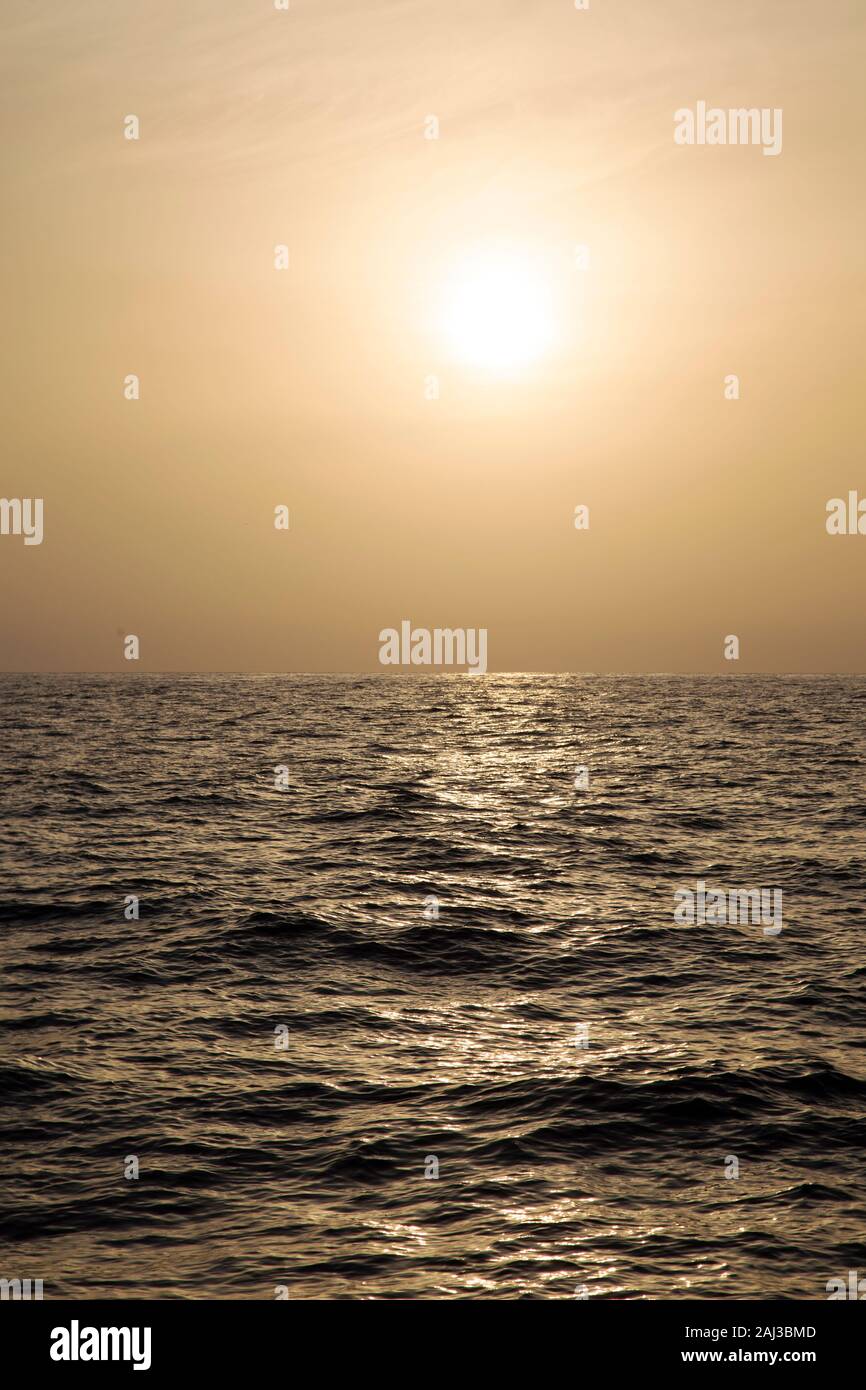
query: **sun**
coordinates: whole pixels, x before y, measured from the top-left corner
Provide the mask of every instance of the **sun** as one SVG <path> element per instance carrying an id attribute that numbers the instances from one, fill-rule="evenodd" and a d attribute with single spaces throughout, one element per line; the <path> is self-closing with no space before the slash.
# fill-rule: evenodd
<path id="1" fill-rule="evenodd" d="M 510 372 L 528 367 L 548 351 L 553 342 L 555 319 L 552 289 L 540 258 L 518 249 L 486 249 L 470 252 L 456 264 L 443 289 L 440 323 L 442 333 L 454 358 L 465 365 L 497 372 Z"/>

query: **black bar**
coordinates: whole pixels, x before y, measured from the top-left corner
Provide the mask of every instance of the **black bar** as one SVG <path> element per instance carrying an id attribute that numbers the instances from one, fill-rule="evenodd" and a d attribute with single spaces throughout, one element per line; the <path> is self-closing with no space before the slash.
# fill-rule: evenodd
<path id="1" fill-rule="evenodd" d="M 300 1309 L 290 1301 L 26 1301 L 4 1303 L 0 1312 L 5 1362 L 60 1380 L 100 1374 L 137 1376 L 162 1384 L 182 1373 L 228 1376 L 268 1370 L 294 1380 L 348 1363 L 353 1376 L 382 1373 L 428 1384 L 437 1373 L 451 1381 L 474 1364 L 488 1377 L 500 1364 L 505 1375 L 528 1357 L 539 1373 L 564 1357 L 578 1379 L 588 1370 L 667 1375 L 676 1370 L 700 1376 L 709 1365 L 737 1374 L 741 1366 L 760 1366 L 770 1378 L 793 1367 L 809 1371 L 823 1386 L 829 1375 L 845 1370 L 848 1375 L 860 1364 L 864 1329 L 863 1316 L 833 1300 L 804 1302 L 559 1300 L 573 1305 L 524 1324 L 502 1325 L 495 1314 L 483 1314 L 468 1329 L 461 1320 L 443 1325 L 441 1312 L 428 1324 L 426 1315 L 397 1316 L 372 1307 L 364 1317 Z M 128 1360 L 52 1360 L 51 1349 L 65 1353 L 116 1350 L 111 1336 L 95 1338 L 88 1329 L 127 1329 L 117 1337 L 116 1348 Z M 133 1369 L 133 1357 L 143 1364 L 138 1374 Z"/>

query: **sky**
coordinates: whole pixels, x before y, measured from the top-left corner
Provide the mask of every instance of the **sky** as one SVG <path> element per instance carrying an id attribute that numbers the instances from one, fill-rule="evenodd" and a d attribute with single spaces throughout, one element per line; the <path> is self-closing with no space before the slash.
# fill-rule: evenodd
<path id="1" fill-rule="evenodd" d="M 5 0 L 0 13 L 0 112 L 5 213 L 0 226 L 3 319 L 0 401 L 5 428 L 0 497 L 44 499 L 43 543 L 0 534 L 0 670 L 130 672 L 123 638 L 139 636 L 137 671 L 379 671 L 380 630 L 401 626 L 487 629 L 490 671 L 866 672 L 866 535 L 828 535 L 826 503 L 855 491 L 866 500 L 863 277 L 866 11 L 860 0 L 593 0 L 584 12 L 568 0 L 292 1 L 287 13 L 264 0 L 80 0 L 74 6 Z M 783 147 L 676 145 L 674 112 L 698 104 L 782 110 Z M 589 529 L 574 528 L 576 506 L 589 507 Z M 723 656 L 730 634 L 739 637 L 739 660 Z M 124 396 L 129 374 L 139 377 L 139 400 Z M 138 116 L 138 140 L 124 138 L 127 116 Z M 279 505 L 290 508 L 287 531 L 273 525 Z M 276 246 L 288 247 L 288 269 L 275 268 Z M 739 377 L 739 399 L 725 398 L 729 375 Z"/>

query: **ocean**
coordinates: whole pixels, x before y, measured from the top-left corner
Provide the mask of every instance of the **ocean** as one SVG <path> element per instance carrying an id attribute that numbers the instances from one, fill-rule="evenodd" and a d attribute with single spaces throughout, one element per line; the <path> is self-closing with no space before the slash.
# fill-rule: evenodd
<path id="1" fill-rule="evenodd" d="M 408 1299 L 470 1298 L 825 1299 L 827 1281 L 866 1267 L 864 1214 L 866 767 L 866 679 L 859 677 L 2 675 L 0 910 L 2 951 L 3 1275 L 43 1279 L 45 1298 Z M 676 893 L 709 890 L 780 890 L 781 931 L 751 921 L 675 920 Z"/>

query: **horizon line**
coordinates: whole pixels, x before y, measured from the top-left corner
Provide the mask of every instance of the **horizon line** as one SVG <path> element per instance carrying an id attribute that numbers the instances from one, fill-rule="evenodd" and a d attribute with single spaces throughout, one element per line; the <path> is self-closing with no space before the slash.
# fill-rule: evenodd
<path id="1" fill-rule="evenodd" d="M 523 676 L 557 676 L 602 677 L 615 676 L 687 678 L 699 677 L 714 678 L 790 677 L 795 678 L 852 678 L 866 679 L 866 671 L 653 671 L 631 670 L 511 670 L 476 672 L 466 669 L 412 669 L 381 671 L 355 670 L 267 670 L 167 668 L 142 671 L 109 668 L 99 669 L 71 668 L 65 669 L 0 670 L 0 676 L 54 676 L 77 675 L 140 677 L 145 676 L 244 676 L 258 677 L 291 676 L 368 678 L 381 680 L 467 677 L 474 681 L 484 677 Z"/>

